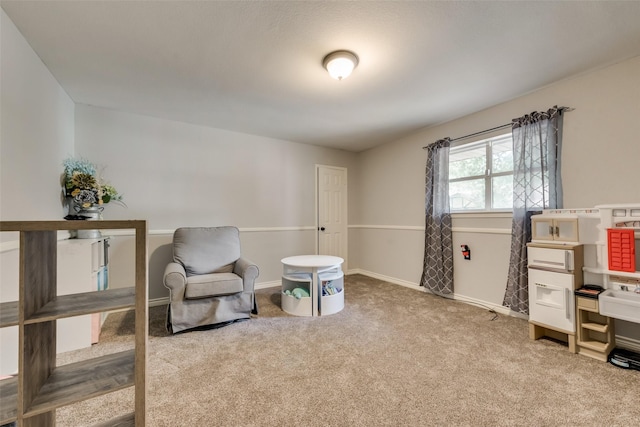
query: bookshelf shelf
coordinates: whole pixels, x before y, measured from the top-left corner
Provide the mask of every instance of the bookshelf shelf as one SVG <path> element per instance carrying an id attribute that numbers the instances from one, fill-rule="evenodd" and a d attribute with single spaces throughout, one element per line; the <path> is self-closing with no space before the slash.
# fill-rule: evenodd
<path id="1" fill-rule="evenodd" d="M 0 303 L 0 328 L 14 326 L 18 325 L 18 303 L 19 302 L 15 301 L 10 302 Z"/>
<path id="2" fill-rule="evenodd" d="M 123 352 L 95 358 L 55 368 L 25 413 L 25 418 L 53 410 L 60 407 L 102 395 L 134 385 L 134 349 Z"/>
<path id="3" fill-rule="evenodd" d="M 117 221 L 0 221 L 0 232 L 20 232 L 19 297 L 17 302 L 5 302 L 0 305 L 0 327 L 18 326 L 19 343 L 18 375 L 0 381 L 0 425 L 16 422 L 17 427 L 52 427 L 56 425 L 55 409 L 128 387 L 135 387 L 135 412 L 104 422 L 104 426 L 144 426 L 146 421 L 146 373 L 148 325 L 147 223 L 142 220 Z M 86 230 L 90 229 L 133 229 L 135 233 L 135 283 L 133 287 L 71 294 L 58 296 L 56 274 L 57 230 Z M 135 311 L 135 335 L 133 349 L 56 367 L 56 320 L 66 318 L 110 311 L 118 309 L 129 309 Z"/>
<path id="4" fill-rule="evenodd" d="M 27 319 L 23 323 L 28 324 L 70 317 L 121 309 L 131 309 L 135 307 L 135 288 L 122 288 L 120 289 L 110 289 L 98 292 L 91 292 L 59 296 L 48 303 Z"/>

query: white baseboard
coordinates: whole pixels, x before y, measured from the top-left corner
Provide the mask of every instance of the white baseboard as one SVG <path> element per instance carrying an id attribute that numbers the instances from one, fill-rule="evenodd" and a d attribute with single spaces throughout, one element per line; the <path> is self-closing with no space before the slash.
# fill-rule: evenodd
<path id="1" fill-rule="evenodd" d="M 425 289 L 419 286 L 419 284 L 383 275 L 369 271 L 360 269 L 352 269 L 348 271 L 347 275 L 360 274 L 377 279 L 387 282 L 399 285 L 420 291 L 425 291 Z"/>
<path id="2" fill-rule="evenodd" d="M 640 341 L 632 338 L 616 335 L 615 337 L 616 343 L 616 347 L 624 348 L 630 350 L 637 352 L 640 352 Z"/>
<path id="3" fill-rule="evenodd" d="M 154 307 L 158 306 L 167 305 L 169 304 L 169 297 L 162 297 L 160 298 L 150 299 L 148 303 L 149 308 L 150 307 Z"/>
<path id="4" fill-rule="evenodd" d="M 255 284 L 254 289 L 259 290 L 259 289 L 263 289 L 275 287 L 280 287 L 283 283 L 279 280 L 275 280 L 277 281 L 264 282 Z"/>

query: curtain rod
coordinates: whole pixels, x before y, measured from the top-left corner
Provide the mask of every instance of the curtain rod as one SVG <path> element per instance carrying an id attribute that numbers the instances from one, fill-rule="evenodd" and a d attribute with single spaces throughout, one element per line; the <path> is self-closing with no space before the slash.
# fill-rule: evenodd
<path id="1" fill-rule="evenodd" d="M 501 125 L 488 129 L 477 132 L 453 139 L 449 140 L 452 142 L 483 134 L 491 132 L 495 130 L 496 130 L 512 126 L 512 122 L 509 123 Z M 564 112 L 569 112 L 575 110 L 575 108 L 567 107 L 559 107 L 562 108 Z M 421 147 L 424 149 L 428 148 L 428 146 L 423 146 L 425 147 Z"/>

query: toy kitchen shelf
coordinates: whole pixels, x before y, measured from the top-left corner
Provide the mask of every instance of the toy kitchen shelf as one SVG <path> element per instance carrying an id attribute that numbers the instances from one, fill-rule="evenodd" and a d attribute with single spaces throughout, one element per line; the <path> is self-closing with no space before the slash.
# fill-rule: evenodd
<path id="1" fill-rule="evenodd" d="M 576 344 L 578 353 L 600 360 L 606 361 L 609 353 L 615 346 L 614 319 L 640 323 L 640 296 L 632 292 L 640 287 L 640 203 L 624 204 L 598 205 L 588 209 L 556 209 L 544 210 L 542 214 L 532 216 L 532 233 L 539 243 L 544 241 L 569 246 L 576 243 L 584 246 L 584 264 L 582 268 L 584 283 L 598 285 L 605 289 L 597 298 L 591 299 L 577 296 L 575 305 L 576 315 Z"/>
<path id="2" fill-rule="evenodd" d="M 599 360 L 606 362 L 609 354 L 615 345 L 614 323 L 612 319 L 599 313 L 599 303 L 598 298 L 590 298 L 582 296 L 576 296 L 576 301 L 577 343 L 577 353 Z"/>

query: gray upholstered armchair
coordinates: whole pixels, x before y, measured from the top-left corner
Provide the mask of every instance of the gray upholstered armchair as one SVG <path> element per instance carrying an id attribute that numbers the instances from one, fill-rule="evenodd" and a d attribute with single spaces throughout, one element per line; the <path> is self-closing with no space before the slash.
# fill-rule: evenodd
<path id="1" fill-rule="evenodd" d="M 258 267 L 249 261 L 241 257 L 239 231 L 236 227 L 194 227 L 178 228 L 173 234 L 173 261 L 167 265 L 164 275 L 164 284 L 170 291 L 170 302 L 167 314 L 167 328 L 174 333 L 185 330 L 213 325 L 220 326 L 238 320 L 250 318 L 251 313 L 257 314 L 257 306 L 254 293 L 254 283 L 259 273 Z"/>

